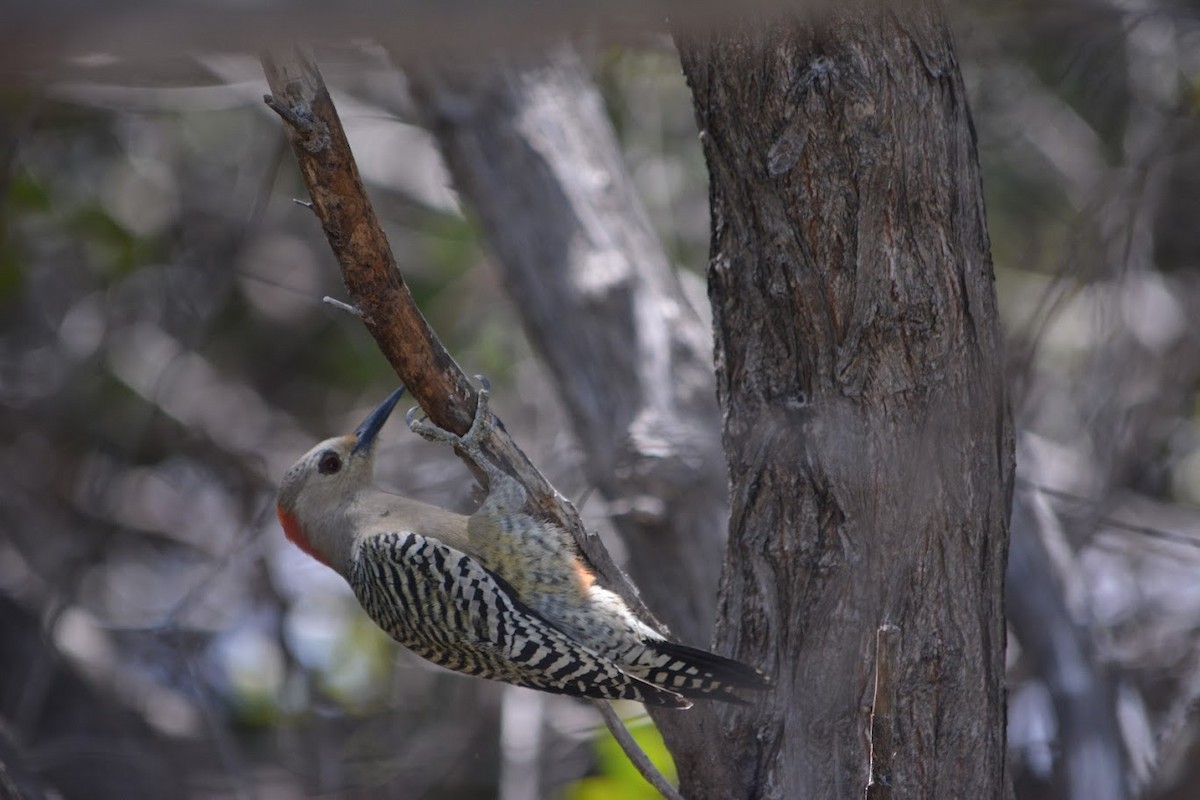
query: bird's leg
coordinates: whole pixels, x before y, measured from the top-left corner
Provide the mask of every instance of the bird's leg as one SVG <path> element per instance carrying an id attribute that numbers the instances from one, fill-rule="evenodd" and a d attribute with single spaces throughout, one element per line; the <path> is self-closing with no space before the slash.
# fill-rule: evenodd
<path id="1" fill-rule="evenodd" d="M 490 385 L 485 377 L 477 375 L 480 385 L 477 396 L 477 408 L 471 426 L 465 435 L 459 436 L 443 429 L 425 420 L 416 419 L 417 406 L 410 409 L 405 420 L 411 430 L 429 441 L 447 443 L 462 450 L 488 477 L 488 495 L 479 512 L 499 514 L 517 512 L 523 507 L 526 497 L 525 489 L 518 481 L 491 462 L 483 453 L 482 442 L 494 426 L 494 417 L 489 410 Z"/>
<path id="2" fill-rule="evenodd" d="M 411 430 L 429 441 L 446 443 L 461 449 L 469 455 L 476 464 L 483 468 L 484 464 L 481 451 L 481 439 L 494 427 L 488 415 L 488 408 L 490 393 L 490 383 L 482 376 L 475 376 L 482 383 L 477 394 L 477 408 L 471 426 L 465 435 L 460 436 L 437 426 L 424 419 L 416 419 L 418 407 L 411 408 L 406 415 L 406 422 Z"/>

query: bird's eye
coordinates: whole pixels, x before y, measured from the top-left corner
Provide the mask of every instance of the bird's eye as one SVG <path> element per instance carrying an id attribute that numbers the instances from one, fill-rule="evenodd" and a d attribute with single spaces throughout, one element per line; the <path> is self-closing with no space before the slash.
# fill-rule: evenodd
<path id="1" fill-rule="evenodd" d="M 328 475 L 336 473 L 341 469 L 342 465 L 341 459 L 336 452 L 327 451 L 322 454 L 318 463 L 318 470 L 321 474 Z"/>

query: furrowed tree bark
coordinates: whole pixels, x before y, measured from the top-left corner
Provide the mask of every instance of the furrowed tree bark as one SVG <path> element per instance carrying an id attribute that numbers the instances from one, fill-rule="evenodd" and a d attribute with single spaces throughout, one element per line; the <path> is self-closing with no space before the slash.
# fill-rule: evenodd
<path id="1" fill-rule="evenodd" d="M 711 751 L 733 766 L 683 776 L 686 797 L 840 798 L 862 796 L 868 780 L 867 713 L 872 699 L 876 629 L 887 622 L 903 631 L 890 672 L 896 688 L 892 797 L 1002 797 L 1010 793 L 1005 777 L 1004 626 L 1003 588 L 1013 461 L 1012 431 L 1001 375 L 1001 345 L 973 129 L 950 33 L 937 5 L 913 2 L 901 10 L 845 9 L 814 17 L 776 18 L 712 34 L 679 36 L 684 69 L 692 88 L 711 180 L 712 234 L 709 287 L 714 313 L 718 395 L 725 413 L 723 434 L 732 481 L 730 535 L 718 615 L 717 647 L 773 671 L 778 684 L 773 696 L 746 708 L 721 709 L 723 729 L 711 732 Z"/>

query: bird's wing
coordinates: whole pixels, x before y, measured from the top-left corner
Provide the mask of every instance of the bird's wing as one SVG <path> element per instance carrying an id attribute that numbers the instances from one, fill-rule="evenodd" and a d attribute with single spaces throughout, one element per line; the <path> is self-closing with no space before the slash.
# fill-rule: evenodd
<path id="1" fill-rule="evenodd" d="M 628 648 L 623 652 L 622 667 L 629 673 L 693 699 L 708 698 L 744 704 L 747 700 L 739 694 L 739 690 L 765 690 L 771 686 L 771 679 L 759 670 L 737 661 L 707 651 L 660 639 L 646 639 L 637 647 Z"/>
<path id="2" fill-rule="evenodd" d="M 494 679 L 549 692 L 595 698 L 635 700 L 655 705 L 685 707 L 691 704 L 676 693 L 623 673 L 615 663 L 578 643 L 518 599 L 508 584 L 472 557 L 433 538 L 410 532 L 390 532 L 374 535 L 363 542 L 354 559 L 350 582 L 359 600 L 376 623 L 399 642 L 434 663 L 459 672 Z"/>

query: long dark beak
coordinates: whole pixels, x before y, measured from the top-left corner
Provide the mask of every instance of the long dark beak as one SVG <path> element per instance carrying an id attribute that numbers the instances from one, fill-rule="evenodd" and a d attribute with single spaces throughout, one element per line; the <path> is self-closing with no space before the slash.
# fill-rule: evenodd
<path id="1" fill-rule="evenodd" d="M 355 431 L 356 441 L 351 451 L 351 455 L 358 455 L 362 453 L 369 453 L 377 436 L 405 391 L 404 387 L 400 387 L 385 399 L 363 422 Z"/>

